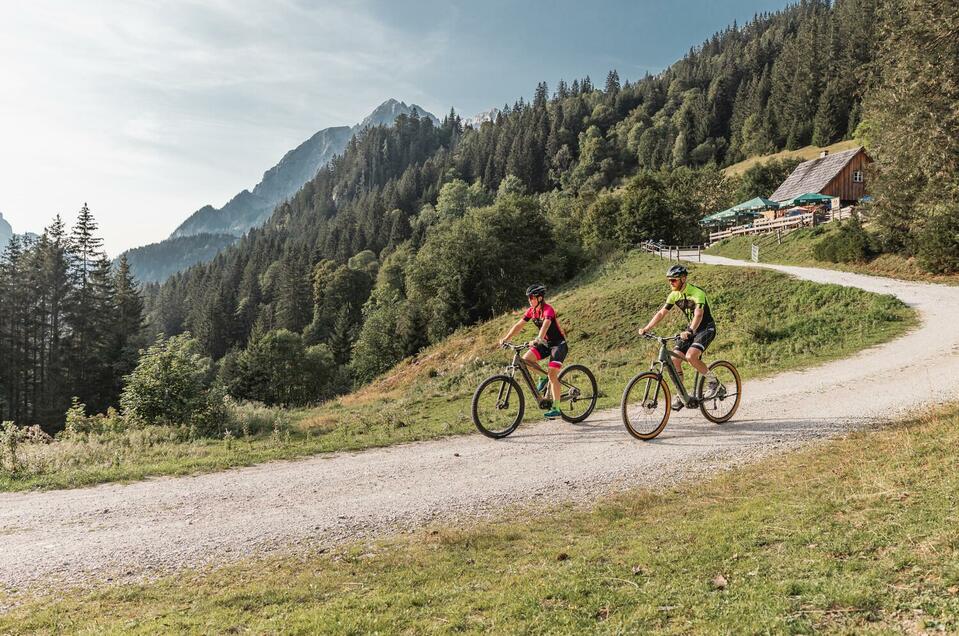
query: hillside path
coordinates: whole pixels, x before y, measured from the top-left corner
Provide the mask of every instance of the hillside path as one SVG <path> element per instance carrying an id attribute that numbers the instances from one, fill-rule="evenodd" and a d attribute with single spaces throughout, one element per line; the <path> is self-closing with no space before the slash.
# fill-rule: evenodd
<path id="1" fill-rule="evenodd" d="M 959 287 L 914 283 L 829 270 L 762 264 L 806 280 L 845 285 L 897 296 L 921 312 L 921 326 L 903 337 L 845 360 L 745 384 L 743 402 L 734 422 L 720 426 L 710 424 L 696 411 L 675 412 L 663 434 L 651 443 L 634 440 L 623 429 L 617 409 L 602 411 L 579 427 L 560 422 L 525 425 L 507 440 L 493 441 L 477 434 L 353 453 L 337 453 L 189 477 L 152 479 L 127 485 L 107 485 L 64 491 L 0 494 L 0 590 L 17 591 L 58 580 L 68 584 L 147 578 L 182 568 L 221 564 L 256 555 L 290 552 L 413 529 L 435 520 L 461 523 L 501 513 L 513 505 L 545 506 L 568 501 L 585 503 L 604 493 L 634 487 L 659 487 L 722 469 L 899 415 L 915 407 L 955 399 L 959 389 Z M 704 263 L 744 265 L 727 259 L 704 257 Z M 604 389 L 617 395 L 623 388 L 610 386 Z"/>

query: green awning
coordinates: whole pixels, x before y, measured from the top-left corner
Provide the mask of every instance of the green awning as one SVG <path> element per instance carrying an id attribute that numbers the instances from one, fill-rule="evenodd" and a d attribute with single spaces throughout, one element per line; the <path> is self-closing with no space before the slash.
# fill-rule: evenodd
<path id="1" fill-rule="evenodd" d="M 746 210 L 751 211 L 758 211 L 770 209 L 777 209 L 779 204 L 771 200 L 761 197 L 756 197 L 745 202 L 739 204 L 730 209 L 734 210 L 738 210 L 742 211 Z"/>
<path id="2" fill-rule="evenodd" d="M 704 225 L 708 225 L 730 221 L 742 218 L 753 218 L 760 215 L 758 212 L 733 208 L 731 208 L 712 214 L 700 220 L 700 224 Z"/>
<path id="3" fill-rule="evenodd" d="M 831 201 L 833 197 L 817 193 L 806 193 L 793 198 L 793 199 L 785 201 L 780 204 L 784 207 L 788 205 L 800 205 L 812 203 L 822 203 Z"/>

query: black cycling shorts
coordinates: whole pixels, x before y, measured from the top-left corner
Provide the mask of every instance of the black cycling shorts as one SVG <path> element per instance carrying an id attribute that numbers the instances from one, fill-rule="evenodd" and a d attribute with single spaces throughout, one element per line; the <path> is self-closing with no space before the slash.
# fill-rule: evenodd
<path id="1" fill-rule="evenodd" d="M 532 348 L 534 355 L 538 361 L 548 357 L 550 361 L 548 365 L 550 367 L 560 368 L 568 353 L 568 347 L 566 341 L 562 341 L 556 345 L 544 344 L 539 344 Z"/>
<path id="2" fill-rule="evenodd" d="M 700 328 L 689 340 L 676 340 L 675 350 L 685 354 L 691 348 L 697 348 L 703 353 L 709 345 L 714 339 L 716 335 L 716 328 L 714 324 L 704 328 Z"/>

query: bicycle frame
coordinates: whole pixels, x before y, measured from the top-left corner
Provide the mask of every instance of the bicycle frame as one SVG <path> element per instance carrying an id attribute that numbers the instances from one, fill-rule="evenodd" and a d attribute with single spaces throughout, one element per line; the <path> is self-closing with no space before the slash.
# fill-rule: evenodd
<path id="1" fill-rule="evenodd" d="M 530 392 L 542 406 L 542 402 L 551 398 L 537 392 L 531 371 L 531 367 L 537 369 L 541 375 L 549 376 L 537 365 L 533 365 L 522 358 L 521 353 L 529 347 L 509 344 L 505 346 L 512 349 L 514 354 L 512 361 L 506 368 L 506 374 L 514 379 L 517 371 L 521 374 Z M 565 391 L 576 388 L 560 379 L 560 384 L 564 391 L 556 402 L 560 402 L 566 399 L 570 399 L 576 397 L 571 393 Z M 508 402 L 508 394 L 506 398 Z"/>
<path id="2" fill-rule="evenodd" d="M 520 354 L 523 349 L 515 346 L 511 346 L 514 353 L 513 359 L 510 364 L 506 367 L 506 373 L 511 377 L 515 377 L 516 371 L 519 371 L 532 395 L 536 396 L 539 399 L 544 399 L 539 396 L 530 370 L 530 365 L 522 358 Z M 543 375 L 547 374 L 540 369 L 540 371 Z"/>
<path id="3" fill-rule="evenodd" d="M 660 348 L 657 359 L 650 366 L 650 371 L 656 372 L 660 378 L 664 375 L 668 376 L 679 393 L 683 402 L 688 407 L 692 407 L 696 405 L 692 403 L 697 399 L 688 393 L 680 378 L 673 359 L 685 360 L 685 358 L 671 350 L 667 346 L 667 342 L 677 338 L 663 338 L 656 336 L 651 336 L 660 341 Z M 695 372 L 693 387 L 697 385 L 699 378 L 699 372 L 694 370 Z M 648 397 L 648 385 L 647 392 L 644 396 L 644 402 Z M 653 398 L 658 400 L 658 394 Z M 658 392 L 658 382 L 657 384 L 657 394 Z"/>

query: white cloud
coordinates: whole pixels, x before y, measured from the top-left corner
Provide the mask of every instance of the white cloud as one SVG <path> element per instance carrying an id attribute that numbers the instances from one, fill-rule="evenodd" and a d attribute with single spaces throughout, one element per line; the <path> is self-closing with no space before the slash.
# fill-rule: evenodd
<path id="1" fill-rule="evenodd" d="M 38 0 L 0 3 L 0 206 L 17 231 L 40 229 L 58 211 L 70 219 L 85 200 L 91 204 L 110 252 L 161 239 L 193 210 L 208 202 L 219 206 L 242 187 L 250 187 L 284 152 L 320 128 L 354 123 L 381 100 L 392 96 L 430 106 L 436 101 L 410 82 L 417 72 L 443 56 L 449 44 L 442 26 L 419 38 L 385 23 L 365 4 L 188 0 L 165 2 L 91 0 L 82 3 Z"/>

